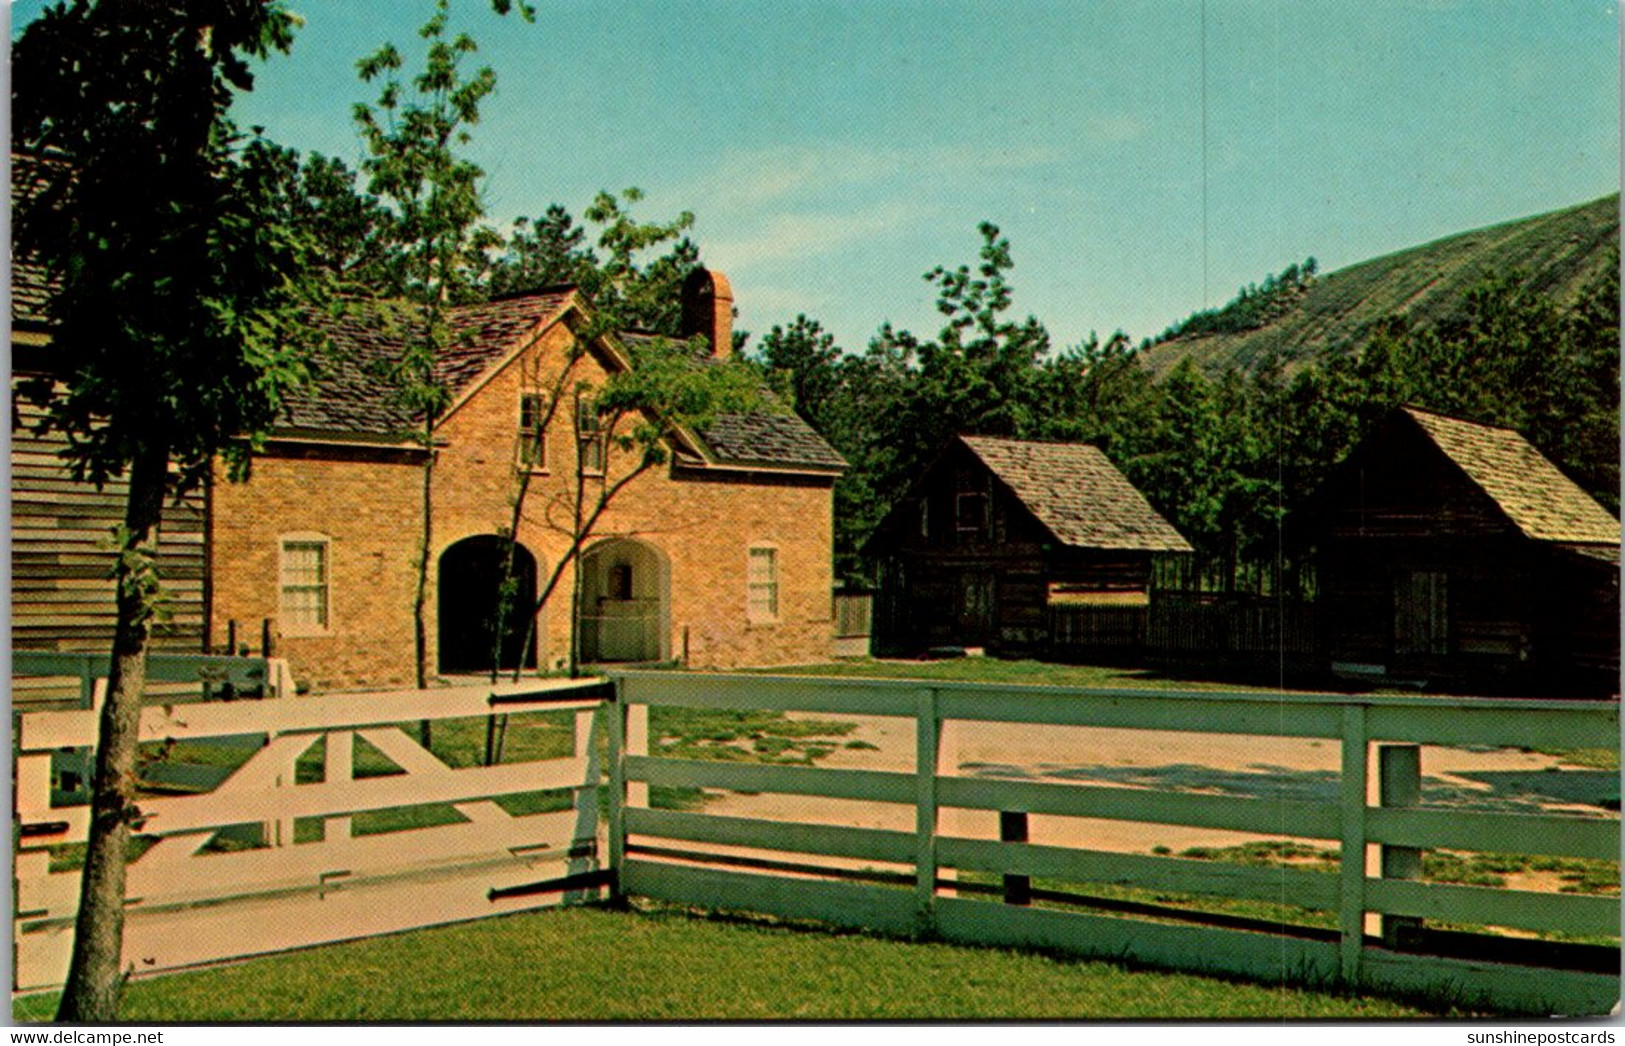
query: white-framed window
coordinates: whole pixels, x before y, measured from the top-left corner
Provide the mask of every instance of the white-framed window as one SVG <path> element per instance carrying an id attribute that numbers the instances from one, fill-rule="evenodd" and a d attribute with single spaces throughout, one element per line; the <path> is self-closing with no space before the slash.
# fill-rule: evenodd
<path id="1" fill-rule="evenodd" d="M 284 634 L 291 635 L 325 633 L 330 629 L 331 582 L 330 577 L 330 542 L 326 536 L 317 534 L 298 534 L 281 537 L 279 563 L 280 603 L 279 624 Z"/>
<path id="2" fill-rule="evenodd" d="M 588 475 L 602 475 L 605 471 L 606 448 L 596 401 L 585 396 L 577 399 L 576 423 L 578 439 L 581 473 Z"/>
<path id="3" fill-rule="evenodd" d="M 762 544 L 751 546 L 748 551 L 747 572 L 747 620 L 754 623 L 774 622 L 778 620 L 779 604 L 778 549 L 774 546 Z"/>
<path id="4" fill-rule="evenodd" d="M 544 427 L 547 415 L 548 398 L 544 392 L 522 392 L 520 399 L 520 413 L 518 439 L 518 454 L 520 466 L 535 471 L 544 471 L 546 467 L 546 437 Z"/>

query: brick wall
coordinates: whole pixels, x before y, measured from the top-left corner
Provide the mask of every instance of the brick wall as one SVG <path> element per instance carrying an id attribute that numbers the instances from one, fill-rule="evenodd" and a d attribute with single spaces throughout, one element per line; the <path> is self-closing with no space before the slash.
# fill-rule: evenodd
<path id="1" fill-rule="evenodd" d="M 676 469 L 669 464 L 640 475 L 620 492 L 594 531 L 593 543 L 617 536 L 656 548 L 669 567 L 666 650 L 675 658 L 686 652 L 696 668 L 823 661 L 830 651 L 832 503 L 830 479 Z M 222 637 L 227 617 L 255 623 L 278 612 L 278 534 L 314 532 L 331 538 L 333 610 L 329 635 L 283 636 L 280 649 L 293 661 L 296 677 L 322 690 L 409 685 L 413 653 L 411 609 L 421 490 L 418 465 L 328 458 L 261 457 L 247 485 L 219 484 L 214 514 L 215 634 Z M 570 331 L 558 324 L 455 406 L 443 422 L 434 482 L 432 564 L 462 539 L 507 530 L 518 488 L 517 443 L 521 392 L 553 390 L 570 345 Z M 568 550 L 577 466 L 573 391 L 577 382 L 602 383 L 604 370 L 587 357 L 576 362 L 547 433 L 545 467 L 531 472 L 517 538 L 537 560 L 539 588 Z M 756 543 L 778 550 L 779 614 L 774 622 L 751 623 L 746 614 L 748 549 Z M 552 667 L 568 657 L 573 576 L 566 570 L 537 623 L 539 665 Z M 431 570 L 428 598 L 430 670 L 437 651 L 435 570 Z M 611 453 L 605 481 L 612 483 L 635 465 L 630 455 Z"/>
<path id="2" fill-rule="evenodd" d="M 410 462 L 285 456 L 274 453 L 256 458 L 248 483 L 215 482 L 212 512 L 211 556 L 213 583 L 211 626 L 216 642 L 224 641 L 228 619 L 239 621 L 239 640 L 258 648 L 261 620 L 273 619 L 278 653 L 290 659 L 296 680 L 319 690 L 407 686 L 414 682 L 411 604 L 415 575 L 412 565 L 421 510 L 421 468 Z M 281 622 L 279 561 L 281 537 L 292 534 L 325 536 L 330 548 L 330 613 L 328 629 L 303 635 Z"/>

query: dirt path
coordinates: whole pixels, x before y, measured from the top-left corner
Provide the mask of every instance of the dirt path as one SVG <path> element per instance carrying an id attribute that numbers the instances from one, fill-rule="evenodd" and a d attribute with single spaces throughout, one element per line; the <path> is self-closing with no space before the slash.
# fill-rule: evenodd
<path id="1" fill-rule="evenodd" d="M 1254 797 L 1337 802 L 1340 750 L 1336 741 L 1097 728 L 954 722 L 944 728 L 942 769 L 965 775 Z M 1428 746 L 1422 754 L 1424 803 L 1477 809 L 1531 812 L 1562 810 L 1603 814 L 1601 800 L 1618 794 L 1618 775 L 1610 771 L 1558 770 L 1556 757 L 1514 750 L 1479 751 Z M 1273 836 L 1167 825 L 1036 815 L 1029 820 L 1032 842 L 1124 852 L 1148 852 L 1155 847 L 1225 846 Z M 912 831 L 913 809 L 905 805 L 765 794 L 747 795 L 728 793 L 707 803 L 707 812 L 781 820 L 795 820 Z M 858 726 L 842 746 L 820 761 L 819 766 L 904 772 L 913 771 L 914 731 L 912 720 L 887 717 L 841 716 Z M 944 828 L 952 834 L 996 839 L 998 817 L 993 811 L 944 811 Z"/>

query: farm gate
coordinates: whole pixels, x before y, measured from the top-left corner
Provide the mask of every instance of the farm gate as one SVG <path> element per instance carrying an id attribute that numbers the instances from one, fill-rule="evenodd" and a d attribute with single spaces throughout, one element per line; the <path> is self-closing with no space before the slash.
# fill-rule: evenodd
<path id="1" fill-rule="evenodd" d="M 598 863 L 598 742 L 605 725 L 601 682 L 534 681 L 524 684 L 363 695 L 147 705 L 141 716 L 140 811 L 127 889 L 125 964 L 145 972 L 451 922 L 599 895 L 604 878 Z M 89 812 L 82 771 L 96 736 L 98 711 L 94 708 L 18 714 L 15 742 L 14 991 L 62 984 L 69 958 Z"/>

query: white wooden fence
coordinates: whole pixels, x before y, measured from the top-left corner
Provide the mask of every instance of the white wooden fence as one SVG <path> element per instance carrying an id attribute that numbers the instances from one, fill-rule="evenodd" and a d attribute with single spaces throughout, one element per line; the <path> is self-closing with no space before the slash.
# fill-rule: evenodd
<path id="1" fill-rule="evenodd" d="M 1619 936 L 1620 899 L 1385 878 L 1368 850 L 1385 849 L 1389 876 L 1416 874 L 1420 850 L 1434 848 L 1618 860 L 1619 820 L 1554 813 L 1510 813 L 1374 804 L 1373 743 L 1399 743 L 1385 770 L 1394 791 L 1402 794 L 1415 744 L 1617 749 L 1618 705 L 1608 702 L 1086 690 L 629 672 L 617 677 L 616 725 L 611 731 L 611 860 L 623 893 L 719 908 L 746 909 L 890 932 L 923 933 L 965 943 L 1052 948 L 1186 969 L 1299 982 L 1339 983 L 1430 993 L 1541 1013 L 1605 1013 L 1619 997 L 1619 975 L 1392 951 L 1367 933 L 1368 914 L 1540 931 Z M 941 765 L 943 727 L 953 720 L 1259 736 L 1264 760 L 1269 737 L 1328 738 L 1340 747 L 1339 801 L 1281 799 L 969 776 Z M 841 769 L 666 758 L 648 750 L 647 714 L 651 705 L 901 717 L 911 721 L 917 758 L 911 772 Z M 949 830 L 954 809 L 1119 820 L 1335 841 L 1342 855 L 1339 872 L 1257 867 L 974 837 Z M 1136 918 L 1010 904 L 965 895 L 978 874 L 985 883 L 1040 876 L 1069 883 L 1106 883 L 1280 903 L 1337 912 L 1339 929 L 1330 935 L 1227 928 Z M 818 800 L 859 800 L 912 810 L 913 831 L 650 809 L 646 789 L 652 785 L 784 794 Z"/>
<path id="2" fill-rule="evenodd" d="M 1619 937 L 1619 899 L 1418 881 L 1419 851 L 1432 848 L 1618 860 L 1619 820 L 1565 813 L 1470 812 L 1415 804 L 1416 745 L 1618 749 L 1616 703 L 1292 694 L 1178 693 L 650 672 L 618 675 L 614 703 L 567 683 L 145 708 L 140 737 L 148 742 L 254 738 L 252 755 L 206 794 L 143 799 L 140 835 L 156 842 L 131 864 L 125 960 L 144 971 L 401 930 L 593 896 L 612 871 L 619 893 L 980 944 L 1047 948 L 1255 978 L 1428 992 L 1539 1013 L 1604 1013 L 1619 997 L 1618 973 L 1406 952 L 1368 934 L 1374 916 Z M 1336 800 L 1262 798 L 969 775 L 943 751 L 943 733 L 980 722 L 1326 739 L 1341 751 Z M 84 840 L 88 808 L 53 804 L 52 752 L 94 742 L 94 710 L 20 714 L 16 741 L 15 990 L 53 986 L 65 975 L 79 875 L 50 869 L 50 847 Z M 648 711 L 663 706 L 895 717 L 906 724 L 915 758 L 907 769 L 843 769 L 668 758 L 650 750 Z M 965 811 L 1138 822 L 1333 841 L 1343 856 L 1338 872 L 1240 866 L 1185 858 L 1036 843 L 961 829 Z M 1152 918 L 1005 903 L 976 892 L 1029 893 L 1031 877 L 1282 903 L 1337 913 L 1335 933 L 1192 924 L 1170 909 Z M 562 709 L 574 714 L 574 745 L 569 758 L 453 768 L 412 739 L 417 723 Z M 782 820 L 651 808 L 648 788 L 663 785 L 889 806 L 909 828 L 856 827 L 851 818 Z M 368 812 L 449 803 L 461 822 L 374 835 L 356 834 L 352 820 Z M 573 791 L 570 809 L 516 817 L 492 800 L 551 788 Z M 608 860 L 601 866 L 596 849 L 600 737 L 609 750 Z M 357 737 L 402 772 L 355 779 Z M 249 824 L 261 845 L 237 852 L 209 852 L 209 840 Z M 298 782 L 296 764 L 322 740 L 322 781 Z M 1375 744 L 1400 745 L 1374 761 Z"/>
<path id="3" fill-rule="evenodd" d="M 562 896 L 596 895 L 598 759 L 593 730 L 603 730 L 602 699 L 574 682 L 523 685 L 264 701 L 148 706 L 141 715 L 141 741 L 249 747 L 250 756 L 205 793 L 142 799 L 138 836 L 151 845 L 129 865 L 125 962 L 142 972 L 390 932 L 557 903 Z M 86 839 L 88 805 L 53 805 L 53 753 L 95 744 L 96 710 L 21 713 L 16 720 L 15 991 L 54 986 L 64 980 L 81 877 L 76 870 L 51 871 L 52 848 Z M 573 753 L 566 758 L 452 768 L 410 736 L 422 720 L 444 729 L 451 719 L 519 716 L 560 709 L 573 714 Z M 449 803 L 461 822 L 366 835 L 353 832 L 353 820 L 370 812 L 422 806 Z M 515 816 L 493 801 L 502 797 L 554 789 L 573 789 L 574 800 L 562 811 Z M 357 737 L 401 771 L 359 779 L 354 775 Z M 296 764 L 322 741 L 321 781 L 298 783 Z M 218 853 L 209 843 L 222 833 L 242 835 L 246 825 L 255 848 Z"/>
<path id="4" fill-rule="evenodd" d="M 276 658 L 175 653 L 155 650 L 147 655 L 148 704 L 166 700 L 186 702 L 237 696 L 272 698 L 292 696 L 296 690 L 287 661 Z M 92 706 L 96 686 L 109 675 L 110 653 L 105 649 L 95 652 L 12 650 L 13 707 L 22 708 L 47 702 L 66 703 L 76 695 L 78 704 L 85 709 Z"/>

